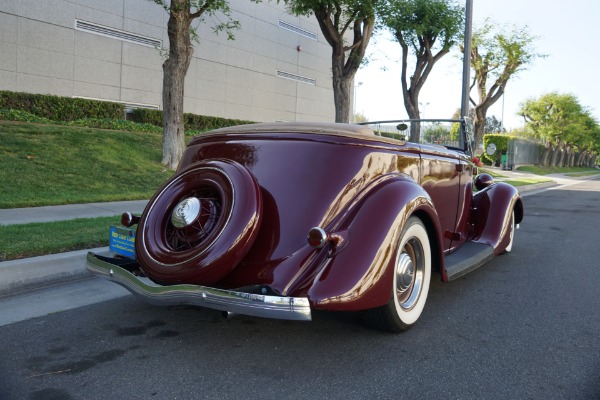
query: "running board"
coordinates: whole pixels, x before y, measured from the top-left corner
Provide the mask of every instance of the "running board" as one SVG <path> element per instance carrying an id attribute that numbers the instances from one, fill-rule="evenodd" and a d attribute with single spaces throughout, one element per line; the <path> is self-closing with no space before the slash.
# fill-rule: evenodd
<path id="1" fill-rule="evenodd" d="M 490 260 L 494 257 L 494 250 L 492 246 L 485 244 L 473 242 L 466 242 L 458 250 L 444 257 L 446 273 L 449 281 L 457 279 L 478 268 Z"/>

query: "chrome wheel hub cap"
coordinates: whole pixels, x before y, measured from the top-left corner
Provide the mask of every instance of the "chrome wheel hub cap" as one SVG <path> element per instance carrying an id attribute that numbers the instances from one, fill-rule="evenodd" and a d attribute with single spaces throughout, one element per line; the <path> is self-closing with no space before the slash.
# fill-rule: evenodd
<path id="1" fill-rule="evenodd" d="M 414 265 L 410 257 L 406 253 L 402 253 L 399 258 L 396 273 L 397 291 L 400 293 L 404 293 L 411 285 L 413 281 L 414 277 Z"/>
<path id="2" fill-rule="evenodd" d="M 173 225 L 177 228 L 184 228 L 188 226 L 194 222 L 198 217 L 200 213 L 201 206 L 199 198 L 194 197 L 189 197 L 179 202 L 173 211 L 171 217 L 171 221 Z"/>

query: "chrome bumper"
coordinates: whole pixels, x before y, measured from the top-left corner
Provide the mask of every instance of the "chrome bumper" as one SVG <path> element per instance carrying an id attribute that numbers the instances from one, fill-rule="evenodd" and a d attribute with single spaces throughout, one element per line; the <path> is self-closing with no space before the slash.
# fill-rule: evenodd
<path id="1" fill-rule="evenodd" d="M 228 312 L 260 317 L 279 319 L 311 321 L 311 312 L 308 298 L 297 298 L 246 293 L 207 287 L 197 285 L 183 284 L 168 286 L 158 285 L 146 278 L 137 277 L 122 267 L 99 258 L 90 251 L 87 256 L 87 270 L 93 274 L 112 281 L 122 286 L 148 303 L 161 306 L 180 305 L 188 305 L 204 307 Z"/>

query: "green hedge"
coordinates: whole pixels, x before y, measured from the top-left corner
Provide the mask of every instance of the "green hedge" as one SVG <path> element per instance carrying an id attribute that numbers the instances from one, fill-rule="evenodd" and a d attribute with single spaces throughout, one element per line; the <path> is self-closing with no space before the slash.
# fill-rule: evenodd
<path id="1" fill-rule="evenodd" d="M 501 162 L 501 158 L 502 154 L 506 154 L 507 149 L 509 141 L 513 140 L 514 136 L 503 134 L 485 134 L 483 138 L 483 151 L 484 149 L 483 158 L 492 164 L 495 162 L 499 165 Z M 494 143 L 496 147 L 496 152 L 491 156 L 487 154 L 487 148 L 490 143 Z"/>
<path id="2" fill-rule="evenodd" d="M 26 93 L 20 92 L 0 91 L 0 109 L 24 110 L 34 115 L 56 121 L 72 121 L 87 118 L 110 119 L 123 119 L 124 113 L 124 106 L 118 103 L 84 99 Z"/>
<path id="3" fill-rule="evenodd" d="M 216 117 L 198 115 L 189 113 L 184 113 L 184 125 L 186 130 L 199 131 L 203 131 L 238 125 L 256 123 L 253 121 L 249 121 Z M 132 115 L 134 121 L 140 123 L 147 123 L 162 127 L 163 121 L 162 110 L 140 109 L 134 109 Z"/>

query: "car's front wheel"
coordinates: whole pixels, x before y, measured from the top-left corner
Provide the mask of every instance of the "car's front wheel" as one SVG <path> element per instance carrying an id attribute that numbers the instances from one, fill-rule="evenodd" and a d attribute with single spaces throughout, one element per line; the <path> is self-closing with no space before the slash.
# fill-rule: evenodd
<path id="1" fill-rule="evenodd" d="M 363 319 L 368 325 L 381 330 L 391 332 L 398 332 L 407 330 L 418 320 L 424 308 L 429 290 L 431 274 L 431 249 L 427 231 L 421 220 L 416 217 L 410 217 L 407 222 L 402 232 L 393 268 L 392 292 L 389 302 L 385 306 L 363 311 Z"/>

